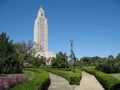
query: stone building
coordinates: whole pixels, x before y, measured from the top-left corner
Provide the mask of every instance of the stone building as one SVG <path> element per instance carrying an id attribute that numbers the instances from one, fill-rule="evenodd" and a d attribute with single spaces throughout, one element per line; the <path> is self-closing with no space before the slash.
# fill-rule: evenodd
<path id="1" fill-rule="evenodd" d="M 45 16 L 44 10 L 41 6 L 38 12 L 37 18 L 35 19 L 34 28 L 34 47 L 36 51 L 35 54 L 35 56 L 39 56 L 37 55 L 42 56 L 43 56 L 47 58 L 49 62 L 46 63 L 49 64 L 50 64 L 50 58 L 55 57 L 55 56 L 53 52 L 49 52 L 48 49 L 48 25 L 47 20 Z"/>

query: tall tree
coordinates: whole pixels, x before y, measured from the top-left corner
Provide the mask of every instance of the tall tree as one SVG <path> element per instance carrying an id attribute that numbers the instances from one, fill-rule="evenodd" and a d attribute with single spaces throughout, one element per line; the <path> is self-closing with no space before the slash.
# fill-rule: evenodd
<path id="1" fill-rule="evenodd" d="M 82 57 L 80 60 L 81 63 L 85 65 L 91 65 L 92 61 L 91 57 Z"/>
<path id="2" fill-rule="evenodd" d="M 52 61 L 52 66 L 55 67 L 59 68 L 63 68 L 67 67 L 68 64 L 67 59 L 66 53 L 59 52 L 56 56 L 56 58 L 53 58 Z"/>
<path id="3" fill-rule="evenodd" d="M 9 40 L 9 37 L 5 34 L 7 33 L 2 32 L 2 34 L 0 36 L 0 73 L 17 73 L 22 71 L 21 66 L 20 68 L 20 63 L 18 59 L 18 54 L 17 54 L 12 40 Z"/>
<path id="4" fill-rule="evenodd" d="M 22 67 L 23 65 L 23 63 L 30 63 L 31 61 L 32 55 L 34 51 L 33 46 L 33 42 L 31 41 L 27 41 L 29 42 L 16 43 L 15 46 L 17 53 L 19 54 L 19 58 L 21 62 Z"/>
<path id="5" fill-rule="evenodd" d="M 108 60 L 113 61 L 111 60 L 115 60 L 114 59 L 113 55 L 109 55 L 108 58 Z"/>
<path id="6" fill-rule="evenodd" d="M 120 61 L 120 53 L 116 56 L 116 60 L 119 61 Z"/>

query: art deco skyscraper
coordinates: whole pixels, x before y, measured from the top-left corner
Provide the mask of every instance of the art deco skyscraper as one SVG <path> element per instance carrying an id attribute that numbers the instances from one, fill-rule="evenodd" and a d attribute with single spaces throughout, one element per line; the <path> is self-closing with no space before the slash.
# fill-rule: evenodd
<path id="1" fill-rule="evenodd" d="M 34 28 L 34 44 L 35 42 L 34 46 L 38 52 L 36 54 L 38 55 L 39 54 L 43 56 L 46 56 L 48 52 L 48 27 L 47 20 L 45 16 L 44 11 L 42 7 L 39 8 L 41 9 L 39 9 L 37 17 L 35 21 Z"/>
<path id="2" fill-rule="evenodd" d="M 49 65 L 51 64 L 51 58 L 57 56 L 52 52 L 48 52 L 48 25 L 47 20 L 45 16 L 44 11 L 42 7 L 41 6 L 38 12 L 37 18 L 35 19 L 34 30 L 34 44 L 35 52 L 35 56 L 39 56 L 37 55 L 46 57 L 46 64 Z"/>

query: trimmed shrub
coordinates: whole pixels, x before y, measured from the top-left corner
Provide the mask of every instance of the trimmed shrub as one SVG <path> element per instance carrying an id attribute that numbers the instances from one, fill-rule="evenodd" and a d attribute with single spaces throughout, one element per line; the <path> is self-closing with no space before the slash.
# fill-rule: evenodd
<path id="1" fill-rule="evenodd" d="M 95 76 L 98 80 L 103 86 L 106 90 L 120 90 L 120 81 L 112 76 L 108 74 L 104 73 L 100 71 L 98 71 L 93 68 L 85 68 L 84 70 L 89 73 L 95 75 Z"/>
<path id="2" fill-rule="evenodd" d="M 29 68 L 24 70 L 28 70 L 31 71 L 35 73 L 35 77 L 34 78 L 30 80 L 25 82 L 25 83 L 18 85 L 11 89 L 12 90 L 47 90 L 47 89 L 50 84 L 50 79 L 49 74 L 45 71 L 41 69 L 37 68 Z"/>
<path id="3" fill-rule="evenodd" d="M 73 73 L 69 71 L 65 70 L 67 69 L 61 69 L 63 70 L 59 69 L 49 68 L 44 68 L 46 71 L 56 74 L 66 79 L 67 81 L 68 79 L 69 84 L 73 85 L 74 84 L 79 85 L 81 78 L 82 77 L 81 70 L 77 70 L 79 71 L 75 70 L 78 72 Z"/>

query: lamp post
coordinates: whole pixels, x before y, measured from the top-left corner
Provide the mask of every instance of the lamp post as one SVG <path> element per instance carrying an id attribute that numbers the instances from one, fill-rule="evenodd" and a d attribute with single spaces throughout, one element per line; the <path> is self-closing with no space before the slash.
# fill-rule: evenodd
<path id="1" fill-rule="evenodd" d="M 71 60 L 71 66 L 72 64 L 71 68 L 71 72 L 73 72 L 73 66 L 74 62 L 73 57 L 73 40 L 70 40 L 70 44 L 71 50 L 70 49 L 71 55 L 70 54 Z"/>

